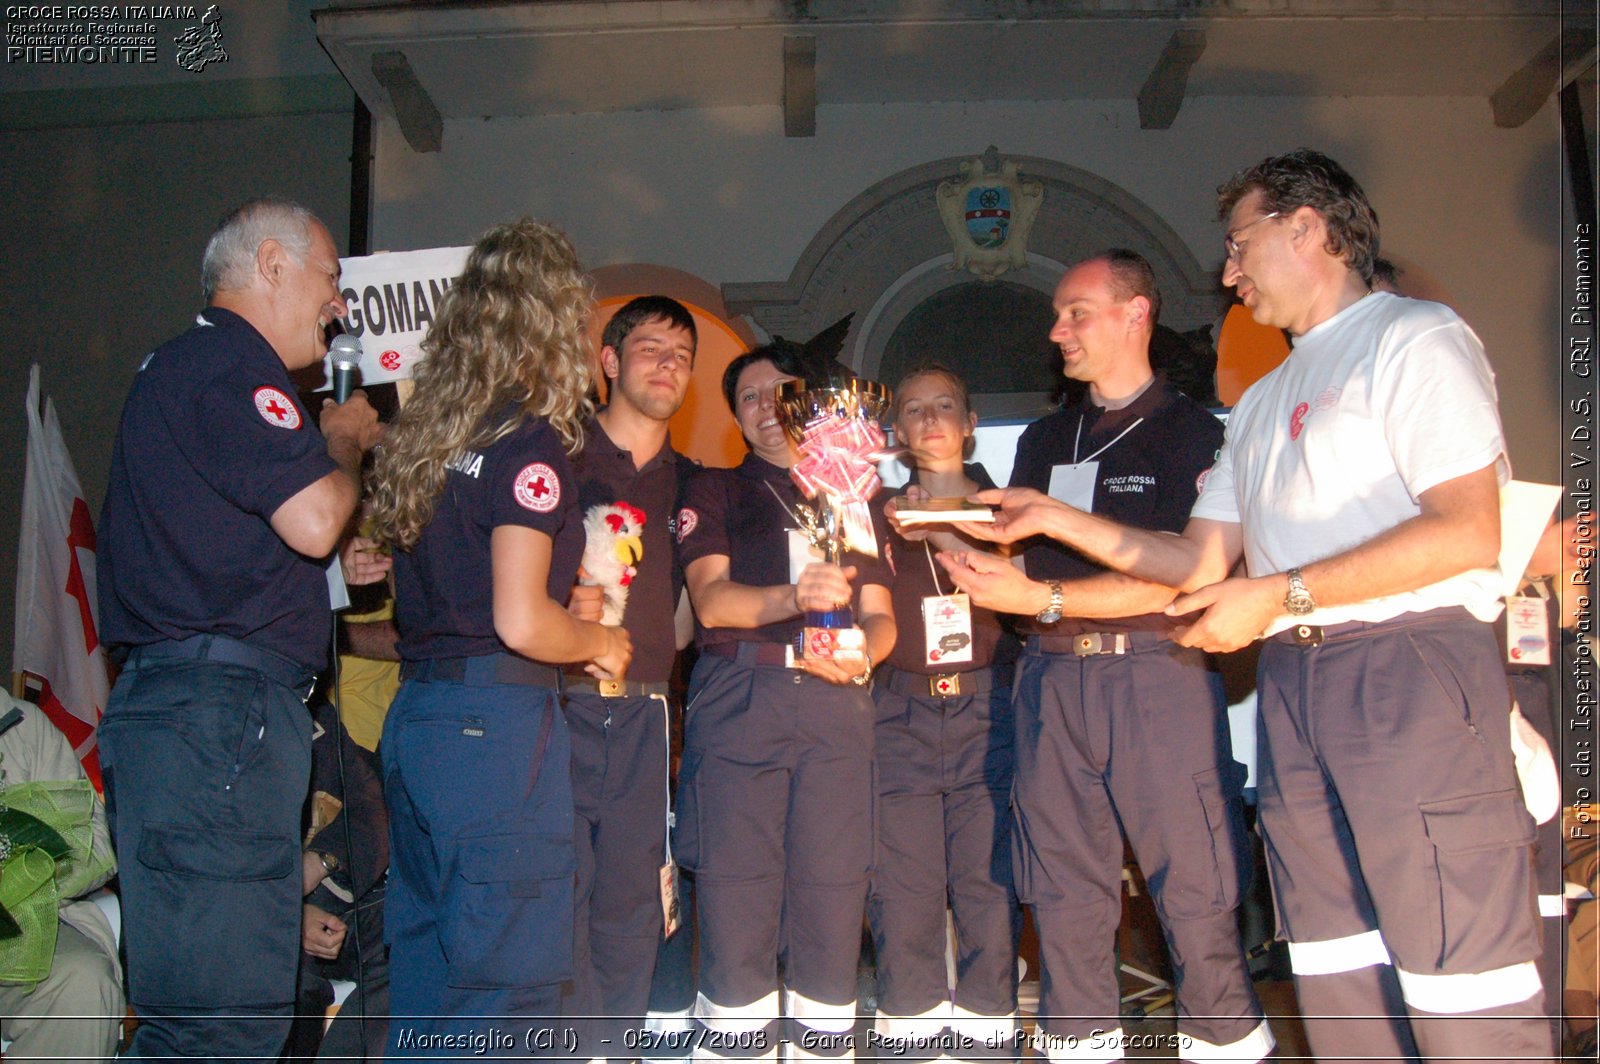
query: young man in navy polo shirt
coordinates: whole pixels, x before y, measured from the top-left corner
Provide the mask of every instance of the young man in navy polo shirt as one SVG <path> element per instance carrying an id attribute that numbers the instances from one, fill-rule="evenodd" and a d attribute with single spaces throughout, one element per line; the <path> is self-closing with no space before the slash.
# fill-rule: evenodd
<path id="1" fill-rule="evenodd" d="M 300 845 L 300 814 L 309 783 L 311 720 L 304 705 L 313 675 L 325 665 L 332 625 L 325 575 L 326 563 L 358 500 L 360 458 L 379 438 L 376 414 L 359 391 L 341 407 L 325 402 L 319 432 L 288 376 L 325 356 L 327 326 L 347 311 L 338 286 L 340 262 L 328 230 L 306 210 L 279 200 L 248 202 L 224 220 L 207 245 L 202 272 L 207 305 L 191 330 L 154 351 L 140 366 L 121 418 L 102 518 L 99 593 L 103 638 L 125 661 L 101 724 L 100 747 L 111 820 L 119 853 L 130 1000 L 140 1017 L 130 1057 L 272 1058 L 287 1037 L 295 992 L 304 861 Z"/>
<path id="2" fill-rule="evenodd" d="M 1122 577 L 1042 536 L 1025 541 L 1025 575 L 1008 563 L 976 555 L 947 559 L 953 579 L 980 604 L 1016 613 L 1027 644 L 1015 680 L 1017 760 L 1014 806 L 1020 867 L 1019 896 L 1033 908 L 1045 974 L 1040 1012 L 1044 1054 L 1053 1061 L 1100 1062 L 1122 1058 L 1114 937 L 1120 918 L 1124 832 L 1141 867 L 1172 950 L 1178 997 L 1179 1058 L 1259 1061 L 1275 1046 L 1246 969 L 1235 916 L 1247 860 L 1239 795 L 1244 773 L 1231 754 L 1221 681 L 1203 653 L 1172 642 L 1177 621 L 1161 612 L 1176 594 L 1172 588 Z M 1161 302 L 1149 263 L 1134 252 L 1114 248 L 1070 268 L 1055 290 L 1052 340 L 1060 346 L 1066 376 L 1089 383 L 1085 400 L 1031 424 L 1019 441 L 1011 485 L 1040 491 L 1155 533 L 1179 532 L 1222 440 L 1222 425 L 1209 412 L 1152 372 L 1148 349 Z"/>
<path id="3" fill-rule="evenodd" d="M 691 313 L 680 303 L 664 296 L 643 296 L 626 303 L 610 320 L 602 336 L 601 365 L 608 382 L 608 403 L 590 422 L 582 451 L 573 460 L 583 512 L 622 503 L 643 514 L 642 552 L 634 562 L 622 622 L 633 642 L 634 657 L 625 680 L 601 681 L 575 669 L 565 679 L 563 703 L 571 736 L 578 878 L 575 905 L 576 1014 L 606 1018 L 585 1028 L 584 1054 L 594 1057 L 637 1055 L 624 1045 L 624 1031 L 642 1029 L 649 1000 L 654 961 L 663 926 L 658 869 L 664 864 L 668 805 L 668 683 L 679 646 L 675 623 L 684 583 L 675 559 L 674 525 L 679 485 L 690 462 L 671 447 L 667 424 L 685 400 L 695 360 L 698 333 Z"/>

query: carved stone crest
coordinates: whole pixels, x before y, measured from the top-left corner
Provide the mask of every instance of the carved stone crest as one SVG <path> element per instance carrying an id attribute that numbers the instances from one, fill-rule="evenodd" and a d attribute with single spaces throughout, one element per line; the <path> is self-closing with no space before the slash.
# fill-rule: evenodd
<path id="1" fill-rule="evenodd" d="M 967 269 L 985 280 L 992 280 L 1010 269 L 1025 267 L 1027 236 L 1044 198 L 1041 182 L 1021 179 L 1015 161 L 1001 161 L 996 148 L 991 145 L 982 156 L 959 164 L 960 179 L 940 182 L 935 195 L 941 219 L 954 244 L 954 258 L 950 269 Z"/>

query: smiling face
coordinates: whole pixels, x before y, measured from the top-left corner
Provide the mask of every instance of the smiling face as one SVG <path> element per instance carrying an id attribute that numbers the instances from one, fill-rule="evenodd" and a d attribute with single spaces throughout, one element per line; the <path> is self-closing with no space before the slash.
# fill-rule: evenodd
<path id="1" fill-rule="evenodd" d="M 1111 266 L 1105 260 L 1089 260 L 1069 270 L 1058 285 L 1053 302 L 1057 317 L 1049 337 L 1059 347 L 1063 361 L 1063 374 L 1068 378 L 1093 384 L 1106 379 L 1116 373 L 1128 350 L 1130 334 L 1128 314 L 1132 301 L 1119 301 L 1115 294 Z"/>
<path id="2" fill-rule="evenodd" d="M 977 419 L 967 408 L 958 390 L 943 372 L 927 372 L 905 379 L 896 391 L 896 414 L 894 424 L 896 439 L 911 450 L 919 465 L 959 462 L 964 454 L 966 442 L 974 432 Z"/>
<path id="3" fill-rule="evenodd" d="M 687 392 L 695 358 L 695 338 L 686 330 L 662 317 L 638 324 L 624 338 L 619 349 L 607 346 L 601 352 L 603 370 L 612 383 L 611 404 L 623 403 L 654 421 L 667 421 L 682 406 Z"/>
<path id="4" fill-rule="evenodd" d="M 734 396 L 734 414 L 744 437 L 753 452 L 768 462 L 786 468 L 793 463 L 795 455 L 788 436 L 777 418 L 775 392 L 778 385 L 795 378 L 782 372 L 772 362 L 762 359 L 745 366 L 737 378 Z"/>
<path id="5" fill-rule="evenodd" d="M 269 279 L 273 282 L 273 334 L 268 337 L 284 364 L 292 371 L 309 366 L 323 358 L 328 348 L 327 330 L 334 320 L 345 315 L 348 309 L 338 289 L 341 269 L 337 251 L 326 228 L 312 223 L 310 246 L 302 262 L 296 262 L 288 249 L 275 240 L 267 240 L 258 254 Z"/>

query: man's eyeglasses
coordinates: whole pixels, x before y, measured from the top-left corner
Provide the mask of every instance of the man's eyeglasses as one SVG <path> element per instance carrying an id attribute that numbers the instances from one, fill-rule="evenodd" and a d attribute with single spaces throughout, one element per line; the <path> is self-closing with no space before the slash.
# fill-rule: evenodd
<path id="1" fill-rule="evenodd" d="M 1227 260 L 1232 261 L 1237 260 L 1242 253 L 1243 245 L 1236 240 L 1236 235 L 1243 232 L 1260 223 L 1280 216 L 1281 212 L 1275 211 L 1266 214 L 1225 234 L 1223 239 Z"/>

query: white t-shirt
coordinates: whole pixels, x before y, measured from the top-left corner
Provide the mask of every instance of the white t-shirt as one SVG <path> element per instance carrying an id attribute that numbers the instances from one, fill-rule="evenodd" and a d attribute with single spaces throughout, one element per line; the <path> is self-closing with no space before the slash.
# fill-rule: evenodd
<path id="1" fill-rule="evenodd" d="M 1494 463 L 1501 484 L 1510 479 L 1492 374 L 1479 339 L 1453 311 L 1439 304 L 1374 292 L 1297 338 L 1288 360 L 1248 389 L 1229 417 L 1224 445 L 1190 516 L 1242 524 L 1245 560 L 1251 576 L 1267 575 L 1327 558 L 1366 542 L 1422 512 L 1418 500 L 1425 490 Z M 1499 613 L 1496 569 L 1472 570 L 1412 591 L 1315 611 L 1309 617 L 1276 620 L 1268 634 L 1301 623 L 1328 625 L 1350 620 L 1379 621 L 1404 613 L 1460 604 L 1486 622 Z"/>

